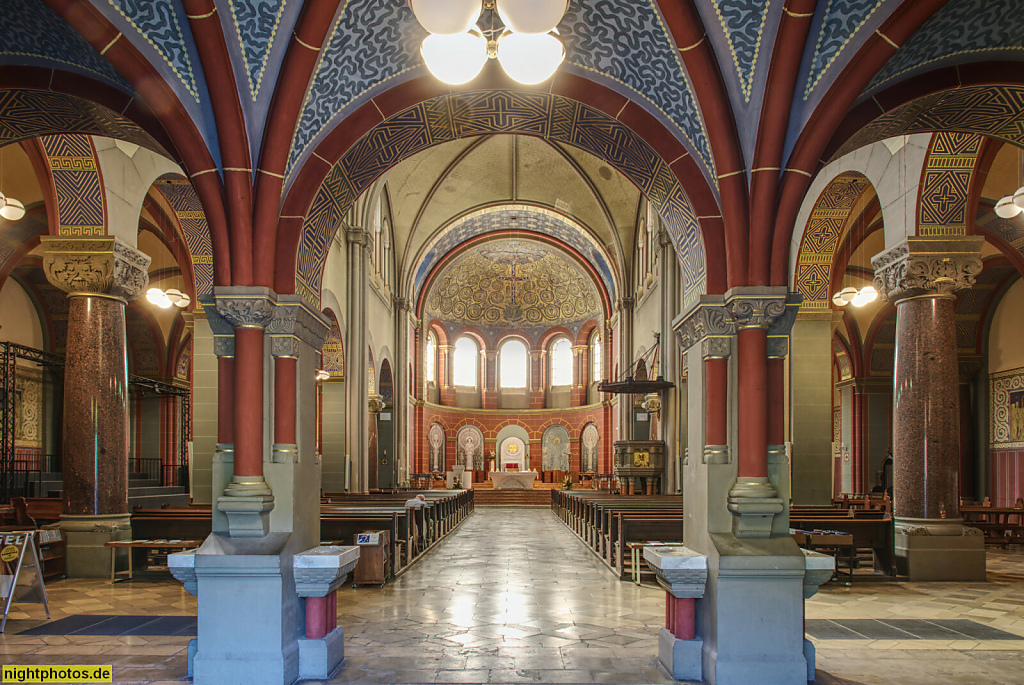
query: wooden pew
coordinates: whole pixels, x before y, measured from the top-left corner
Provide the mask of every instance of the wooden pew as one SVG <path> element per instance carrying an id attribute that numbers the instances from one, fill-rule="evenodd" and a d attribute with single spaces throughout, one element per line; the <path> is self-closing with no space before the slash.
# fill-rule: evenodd
<path id="1" fill-rule="evenodd" d="M 893 522 L 891 518 L 878 519 L 866 518 L 856 518 L 848 516 L 838 517 L 802 517 L 790 515 L 790 528 L 806 531 L 824 530 L 850 533 L 853 537 L 854 548 L 871 548 L 872 552 L 874 570 L 895 577 L 894 536 Z"/>

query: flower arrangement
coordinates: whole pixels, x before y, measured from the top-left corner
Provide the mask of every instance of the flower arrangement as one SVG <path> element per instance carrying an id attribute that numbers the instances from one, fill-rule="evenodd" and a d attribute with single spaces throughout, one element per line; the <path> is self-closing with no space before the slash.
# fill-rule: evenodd
<path id="1" fill-rule="evenodd" d="M 562 490 L 570 490 L 573 488 L 573 484 L 571 478 L 567 475 L 562 482 Z"/>
<path id="2" fill-rule="evenodd" d="M 462 485 L 461 480 L 460 478 L 456 476 L 453 481 L 453 489 L 455 490 L 459 490 L 464 489 Z"/>

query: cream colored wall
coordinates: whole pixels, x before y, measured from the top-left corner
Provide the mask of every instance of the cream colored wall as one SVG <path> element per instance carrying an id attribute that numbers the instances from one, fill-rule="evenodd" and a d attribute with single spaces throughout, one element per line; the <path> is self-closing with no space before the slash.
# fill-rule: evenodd
<path id="1" fill-rule="evenodd" d="M 1024 366 L 1024 346 L 1020 345 L 1024 337 L 1024 316 L 1020 313 L 1024 311 L 1024 281 L 1018 280 L 1009 289 L 1000 302 L 993 317 L 989 340 L 989 369 L 990 373 Z"/>
<path id="2" fill-rule="evenodd" d="M 44 349 L 42 329 L 37 312 L 29 296 L 24 290 L 14 279 L 8 278 L 0 292 L 0 340 L 8 341 L 37 349 Z"/>

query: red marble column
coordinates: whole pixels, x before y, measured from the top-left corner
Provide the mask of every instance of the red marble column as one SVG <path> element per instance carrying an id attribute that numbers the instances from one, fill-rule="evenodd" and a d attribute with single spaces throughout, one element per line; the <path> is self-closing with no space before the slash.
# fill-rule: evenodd
<path id="1" fill-rule="evenodd" d="M 711 445 L 727 445 L 728 438 L 728 358 L 714 357 L 705 360 L 705 422 L 706 444 Z"/>
<path id="2" fill-rule="evenodd" d="M 71 294 L 68 298 L 69 306 L 64 388 L 63 433 L 63 513 L 75 515 L 127 514 L 127 465 L 129 433 L 125 314 L 125 300 L 103 294 Z"/>
<path id="3" fill-rule="evenodd" d="M 783 445 L 785 441 L 785 420 L 784 413 L 786 404 L 785 391 L 785 359 L 780 357 L 770 357 L 768 361 L 767 377 L 768 383 L 768 416 L 767 437 L 769 445 Z"/>
<path id="4" fill-rule="evenodd" d="M 275 360 L 275 385 L 274 444 L 296 444 L 296 388 L 297 358 L 288 356 L 277 356 Z"/>
<path id="5" fill-rule="evenodd" d="M 218 443 L 225 444 L 232 444 L 234 440 L 233 398 L 234 394 L 234 357 L 220 356 L 218 360 Z"/>
<path id="6" fill-rule="evenodd" d="M 954 300 L 953 295 L 930 295 L 907 298 L 897 303 L 894 416 L 894 512 L 897 517 L 920 519 L 959 519 L 959 399 Z"/>
<path id="7" fill-rule="evenodd" d="M 767 478 L 768 414 L 767 328 L 749 327 L 740 329 L 738 336 L 738 423 L 741 427 L 738 433 L 738 478 Z"/>
<path id="8" fill-rule="evenodd" d="M 262 328 L 238 326 L 235 330 L 235 359 L 233 417 L 234 425 L 234 477 L 263 477 L 263 387 L 264 383 L 263 360 L 263 346 L 264 332 Z"/>

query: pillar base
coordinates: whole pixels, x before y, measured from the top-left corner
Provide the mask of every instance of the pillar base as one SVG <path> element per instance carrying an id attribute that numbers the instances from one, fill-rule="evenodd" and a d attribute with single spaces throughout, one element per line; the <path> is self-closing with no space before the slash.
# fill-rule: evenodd
<path id="1" fill-rule="evenodd" d="M 274 495 L 263 478 L 236 477 L 226 487 L 222 496 L 218 498 L 217 509 L 227 516 L 229 537 L 265 537 L 270 530 L 270 513 L 274 507 Z"/>
<path id="2" fill-rule="evenodd" d="M 677 680 L 700 681 L 702 677 L 702 663 L 703 641 L 698 637 L 691 640 L 684 640 L 676 638 L 667 628 L 663 627 L 659 629 L 658 654 L 659 660 L 671 676 Z"/>
<path id="3" fill-rule="evenodd" d="M 785 504 L 767 478 L 746 478 L 742 481 L 737 481 L 729 491 L 728 500 L 728 510 L 733 514 L 732 529 L 735 537 L 741 539 L 766 539 L 771 537 L 773 520 L 776 515 L 783 512 Z"/>
<path id="4" fill-rule="evenodd" d="M 981 582 L 986 580 L 986 557 L 983 534 L 978 530 L 964 526 L 959 519 L 919 519 L 897 518 L 895 525 L 895 559 L 898 574 L 907 576 L 909 581 L 970 581 Z"/>
<path id="5" fill-rule="evenodd" d="M 86 515 L 71 515 L 63 514 L 60 523 L 66 542 L 66 574 L 68 578 L 109 578 L 111 570 L 111 549 L 104 546 L 105 542 L 128 540 L 132 539 L 130 520 L 130 514 Z"/>
<path id="6" fill-rule="evenodd" d="M 328 680 L 340 666 L 344 658 L 344 633 L 343 628 L 339 626 L 322 638 L 316 639 L 299 638 L 298 644 L 299 650 L 299 679 Z"/>

